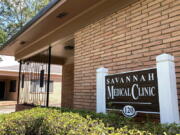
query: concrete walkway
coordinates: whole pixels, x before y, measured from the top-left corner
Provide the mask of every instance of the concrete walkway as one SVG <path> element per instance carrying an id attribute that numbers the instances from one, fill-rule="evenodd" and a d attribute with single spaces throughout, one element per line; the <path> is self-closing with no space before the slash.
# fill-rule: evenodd
<path id="1" fill-rule="evenodd" d="M 15 112 L 15 106 L 17 102 L 15 101 L 0 101 L 0 114 L 11 113 L 11 112 Z"/>

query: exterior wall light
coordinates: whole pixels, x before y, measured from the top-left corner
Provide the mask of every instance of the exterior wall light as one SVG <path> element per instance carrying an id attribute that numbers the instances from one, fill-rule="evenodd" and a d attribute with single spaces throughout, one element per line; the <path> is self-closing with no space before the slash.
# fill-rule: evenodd
<path id="1" fill-rule="evenodd" d="M 74 48 L 74 46 L 72 45 L 68 45 L 63 48 L 66 50 L 73 50 Z"/>

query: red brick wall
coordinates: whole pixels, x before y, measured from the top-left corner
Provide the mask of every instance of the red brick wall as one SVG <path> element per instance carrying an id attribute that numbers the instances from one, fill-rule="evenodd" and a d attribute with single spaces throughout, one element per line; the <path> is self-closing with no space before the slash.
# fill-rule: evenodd
<path id="1" fill-rule="evenodd" d="M 69 64 L 67 65 L 63 65 L 62 72 L 62 95 L 61 100 L 62 98 L 61 106 L 64 107 L 72 108 L 73 106 L 73 97 L 74 81 L 74 64 Z"/>
<path id="2" fill-rule="evenodd" d="M 78 31 L 75 35 L 75 56 L 74 79 L 74 108 L 81 108 L 93 110 L 95 109 L 96 97 L 96 69 L 102 66 L 108 68 L 110 73 L 115 73 L 146 68 L 155 67 L 155 57 L 160 54 L 165 53 L 171 54 L 175 56 L 176 64 L 177 79 L 178 89 L 178 94 L 180 95 L 180 0 L 139 0 L 139 1 L 104 18 Z"/>

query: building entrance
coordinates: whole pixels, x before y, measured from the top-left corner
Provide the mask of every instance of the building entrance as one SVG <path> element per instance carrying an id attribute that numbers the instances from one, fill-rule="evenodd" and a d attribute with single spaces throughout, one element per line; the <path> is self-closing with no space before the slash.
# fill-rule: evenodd
<path id="1" fill-rule="evenodd" d="M 3 100 L 4 98 L 5 87 L 5 83 L 6 82 L 0 81 L 0 100 Z"/>

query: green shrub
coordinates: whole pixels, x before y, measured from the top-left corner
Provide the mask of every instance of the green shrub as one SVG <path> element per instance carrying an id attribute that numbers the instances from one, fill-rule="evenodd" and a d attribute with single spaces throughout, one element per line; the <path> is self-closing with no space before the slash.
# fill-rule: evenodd
<path id="1" fill-rule="evenodd" d="M 82 110 L 73 110 L 65 108 L 53 108 L 59 110 L 62 112 L 72 112 L 77 113 L 84 117 L 90 116 L 92 119 L 101 120 L 105 125 L 107 127 L 121 128 L 126 127 L 129 129 L 137 129 L 145 131 L 148 131 L 152 133 L 152 134 L 161 135 L 167 133 L 169 135 L 177 135 L 175 134 L 180 133 L 180 125 L 175 124 L 165 125 L 160 124 L 153 122 L 148 122 L 138 123 L 133 122 L 133 119 L 129 119 L 124 117 L 122 117 L 114 113 L 109 113 L 105 115 L 103 114 L 98 114 L 94 112 L 90 111 Z"/>
<path id="2" fill-rule="evenodd" d="M 3 118 L 0 123 L 0 134 L 5 135 L 3 134 L 12 135 L 19 135 L 24 134 L 31 135 L 31 134 L 33 135 L 39 132 L 39 130 L 41 127 L 42 122 L 44 118 L 47 115 L 48 111 L 48 110 L 41 109 L 39 108 L 35 108 L 37 109 L 28 110 L 20 112 L 4 115 Z"/>
<path id="3" fill-rule="evenodd" d="M 57 108 L 34 108 L 34 109 L 2 115 L 0 115 L 0 135 L 164 135 L 175 135 L 176 133 L 180 133 L 180 128 L 177 124 L 167 125 L 156 124 L 150 122 L 142 124 L 138 124 L 133 122 L 129 119 L 122 117 L 118 116 L 115 114 L 106 114 L 108 115 L 101 114 L 97 114 L 93 112 L 80 110 L 73 110 L 62 108 L 61 109 Z"/>

